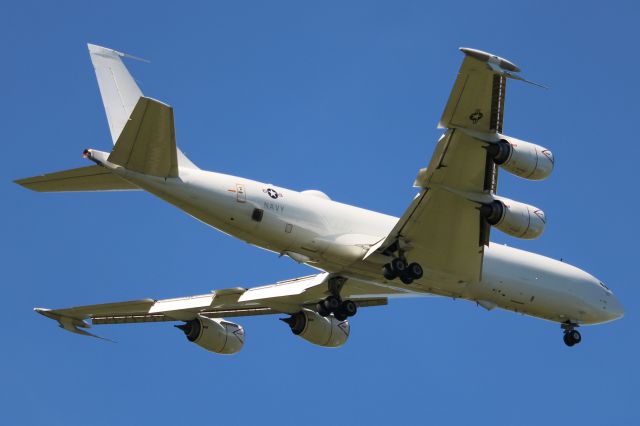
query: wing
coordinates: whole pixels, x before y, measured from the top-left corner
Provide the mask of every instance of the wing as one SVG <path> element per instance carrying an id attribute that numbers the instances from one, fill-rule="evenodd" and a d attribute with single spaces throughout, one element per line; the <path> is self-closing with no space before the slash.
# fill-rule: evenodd
<path id="1" fill-rule="evenodd" d="M 159 300 L 149 299 L 74 307 L 62 309 L 35 308 L 35 311 L 58 322 L 60 327 L 77 334 L 95 336 L 85 330 L 91 327 L 88 321 L 95 325 L 150 322 L 179 321 L 190 321 L 198 315 L 214 318 L 275 314 L 282 313 L 294 314 L 305 307 L 311 307 L 320 300 L 331 294 L 329 284 L 333 276 L 327 273 L 278 282 L 273 284 L 247 289 L 240 287 L 218 290 L 206 294 L 179 298 Z M 386 305 L 388 297 L 409 296 L 425 296 L 422 294 L 356 278 L 344 276 L 340 284 L 342 297 L 354 301 L 360 307 Z"/>
<path id="2" fill-rule="evenodd" d="M 478 282 L 481 278 L 484 247 L 489 241 L 490 226 L 481 217 L 479 208 L 482 203 L 491 201 L 497 185 L 497 168 L 487 150 L 487 140 L 494 140 L 502 130 L 506 83 L 506 78 L 518 78 L 513 73 L 519 71 L 518 67 L 506 60 L 477 50 L 462 48 L 465 57 L 439 124 L 448 129 L 439 141 L 427 168 L 420 170 L 414 185 L 422 189 L 392 231 L 376 251 L 388 254 L 403 251 L 410 262 L 419 262 L 424 269 L 439 277 L 443 276 L 466 282 Z"/>

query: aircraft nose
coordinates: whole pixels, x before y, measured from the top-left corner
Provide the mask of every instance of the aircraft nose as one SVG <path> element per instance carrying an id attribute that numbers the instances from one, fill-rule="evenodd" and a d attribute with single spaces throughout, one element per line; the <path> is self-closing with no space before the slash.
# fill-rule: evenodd
<path id="1" fill-rule="evenodd" d="M 611 294 L 608 301 L 607 306 L 607 311 L 609 315 L 611 321 L 624 317 L 624 309 L 622 305 L 615 295 Z"/>

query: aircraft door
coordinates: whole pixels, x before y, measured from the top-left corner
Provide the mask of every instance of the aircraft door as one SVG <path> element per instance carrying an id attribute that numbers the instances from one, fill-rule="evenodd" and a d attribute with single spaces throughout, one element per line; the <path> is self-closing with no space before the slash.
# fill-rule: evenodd
<path id="1" fill-rule="evenodd" d="M 241 203 L 245 203 L 246 201 L 246 193 L 245 188 L 243 184 L 236 184 L 236 188 L 237 202 Z"/>

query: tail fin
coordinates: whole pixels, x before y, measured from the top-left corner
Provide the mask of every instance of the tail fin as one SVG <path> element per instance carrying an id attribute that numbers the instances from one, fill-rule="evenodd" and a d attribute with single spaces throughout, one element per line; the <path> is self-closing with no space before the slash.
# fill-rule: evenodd
<path id="1" fill-rule="evenodd" d="M 112 138 L 114 145 L 117 140 L 129 117 L 142 93 L 120 58 L 125 56 L 125 54 L 104 47 L 88 44 L 90 55 L 95 71 Z"/>
<path id="2" fill-rule="evenodd" d="M 98 165 L 73 169 L 17 180 L 14 182 L 28 189 L 39 192 L 63 192 L 86 191 L 106 191 L 129 190 L 138 190 L 139 188 L 132 184 L 122 179 L 105 168 Z"/>
<path id="3" fill-rule="evenodd" d="M 143 94 L 124 64 L 121 58 L 125 57 L 140 59 L 111 49 L 91 44 L 88 44 L 89 53 L 94 67 L 110 130 L 113 143 L 116 143 L 135 108 L 136 104 Z M 180 167 L 197 168 L 181 151 L 177 148 L 177 161 Z"/>

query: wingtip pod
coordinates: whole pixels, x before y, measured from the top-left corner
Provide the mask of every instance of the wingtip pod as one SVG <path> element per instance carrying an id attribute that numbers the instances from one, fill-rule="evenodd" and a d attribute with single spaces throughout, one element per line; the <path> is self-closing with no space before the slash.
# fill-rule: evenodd
<path id="1" fill-rule="evenodd" d="M 460 47 L 459 50 L 465 54 L 481 61 L 486 62 L 490 64 L 495 64 L 499 66 L 505 70 L 513 72 L 519 72 L 522 70 L 516 65 L 510 61 L 487 52 L 476 49 L 468 48 L 464 47 Z"/>
<path id="2" fill-rule="evenodd" d="M 480 61 L 485 62 L 490 69 L 495 73 L 539 87 L 546 89 L 549 89 L 545 85 L 528 80 L 515 73 L 521 72 L 520 68 L 512 62 L 504 58 L 499 57 L 490 53 L 475 49 L 462 47 L 458 49 L 466 55 Z"/>

